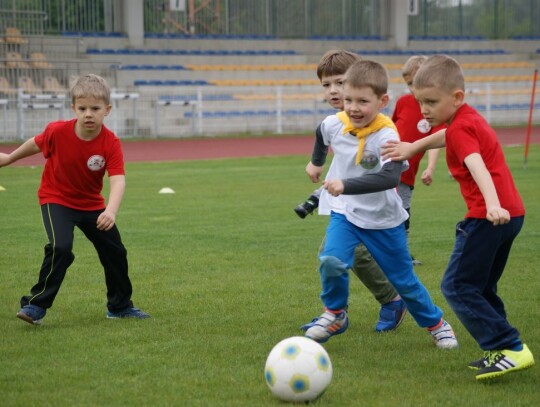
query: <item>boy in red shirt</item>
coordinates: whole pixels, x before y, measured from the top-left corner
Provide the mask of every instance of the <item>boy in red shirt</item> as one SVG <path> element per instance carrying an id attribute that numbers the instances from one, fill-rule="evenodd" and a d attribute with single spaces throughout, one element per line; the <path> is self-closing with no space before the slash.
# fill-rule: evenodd
<path id="1" fill-rule="evenodd" d="M 402 96 L 397 100 L 392 117 L 392 119 L 398 130 L 401 141 L 409 142 L 413 142 L 437 131 L 445 127 L 443 124 L 432 129 L 430 124 L 423 117 L 418 102 L 414 96 L 413 81 L 415 75 L 420 66 L 428 57 L 420 55 L 410 57 L 405 63 L 402 69 L 402 76 L 411 92 Z M 411 201 L 420 162 L 424 155 L 423 151 L 409 159 L 409 169 L 403 172 L 398 187 L 398 192 L 403 202 L 404 209 L 409 213 L 409 217 L 405 222 L 405 228 L 408 235 L 410 227 Z M 431 185 L 432 179 L 439 153 L 439 149 L 428 150 L 428 162 L 427 167 L 423 172 L 421 176 L 422 182 L 426 185 Z M 423 264 L 412 256 L 413 265 L 419 265 Z"/>
<path id="2" fill-rule="evenodd" d="M 70 90 L 75 119 L 50 123 L 42 133 L 28 140 L 10 154 L 0 154 L 0 167 L 8 165 L 22 158 L 41 152 L 47 160 L 43 172 L 38 194 L 43 222 L 49 241 L 45 248 L 45 254 L 37 283 L 31 290 L 31 294 L 21 298 L 21 309 L 15 316 L 31 324 L 40 324 L 48 309 L 52 306 L 68 268 L 75 258 L 72 252 L 74 236 L 74 226 L 78 227 L 93 244 L 97 251 L 104 270 L 107 289 L 107 318 L 148 318 L 149 315 L 134 307 L 131 299 L 132 287 L 128 274 L 127 251 L 122 243 L 119 231 L 115 224 L 115 219 L 124 195 L 125 181 L 123 155 L 119 139 L 102 124 L 111 110 L 109 86 L 103 78 L 91 74 L 76 78 Z M 101 194 L 105 172 L 109 175 L 110 192 L 107 206 Z"/>
<path id="3" fill-rule="evenodd" d="M 465 219 L 457 224 L 455 245 L 441 284 L 443 294 L 462 323 L 484 352 L 485 356 L 468 364 L 469 368 L 477 370 L 476 380 L 489 379 L 531 367 L 535 364 L 533 356 L 527 345 L 522 343 L 519 332 L 507 320 L 503 301 L 497 294 L 497 284 L 502 275 L 514 240 L 522 228 L 525 210 L 495 133 L 479 113 L 464 102 L 464 78 L 460 65 L 453 59 L 442 54 L 428 58 L 418 71 L 414 79 L 415 95 L 420 104 L 422 113 L 431 126 L 447 123 L 447 129 L 412 143 L 387 144 L 382 154 L 395 160 L 406 159 L 421 151 L 446 146 L 446 161 L 451 174 L 458 183 L 467 207 Z"/>

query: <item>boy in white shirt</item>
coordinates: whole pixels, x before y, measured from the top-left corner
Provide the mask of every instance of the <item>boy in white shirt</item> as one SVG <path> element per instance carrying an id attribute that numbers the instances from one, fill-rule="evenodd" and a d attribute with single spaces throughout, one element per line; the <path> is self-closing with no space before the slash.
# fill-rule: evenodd
<path id="1" fill-rule="evenodd" d="M 379 112 L 388 104 L 388 76 L 383 66 L 373 61 L 359 61 L 352 65 L 346 73 L 344 88 L 344 111 L 326 118 L 318 128 L 313 157 L 325 156 L 330 144 L 334 153 L 334 159 L 323 184 L 324 190 L 319 201 L 319 215 L 330 214 L 330 219 L 326 234 L 326 241 L 320 256 L 321 298 L 326 311 L 308 326 L 305 336 L 322 343 L 327 341 L 330 337 L 344 332 L 348 326 L 347 306 L 349 293 L 349 278 L 348 271 L 354 260 L 354 251 L 358 244 L 363 243 L 401 296 L 411 314 L 419 326 L 428 329 L 437 347 L 442 348 L 456 348 L 458 343 L 451 327 L 442 317 L 442 310 L 434 304 L 428 292 L 414 272 L 408 248 L 404 222 L 408 217 L 396 189 L 402 172 L 408 168 L 408 163 L 381 160 L 380 147 L 390 140 L 398 140 L 399 136 L 391 119 Z M 319 182 L 324 168 L 309 162 L 305 170 L 312 182 Z"/>

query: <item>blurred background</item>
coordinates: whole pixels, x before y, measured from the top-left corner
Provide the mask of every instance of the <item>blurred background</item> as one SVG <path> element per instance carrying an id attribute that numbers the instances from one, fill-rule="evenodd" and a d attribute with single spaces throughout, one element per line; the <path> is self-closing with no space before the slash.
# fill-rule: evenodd
<path id="1" fill-rule="evenodd" d="M 21 141 L 40 132 L 49 121 L 72 117 L 67 91 L 71 77 L 85 73 L 95 73 L 105 77 L 113 89 L 113 111 L 105 123 L 122 138 L 171 138 L 244 133 L 289 133 L 310 132 L 326 116 L 335 112 L 324 102 L 315 67 L 323 53 L 332 48 L 346 49 L 383 64 L 389 72 L 391 102 L 386 113 L 391 114 L 396 99 L 407 90 L 401 76 L 401 66 L 412 55 L 449 54 L 461 63 L 466 77 L 467 99 L 494 126 L 525 126 L 531 113 L 531 105 L 540 53 L 540 1 L 530 0 L 113 0 L 0 0 L 0 141 Z M 532 116 L 534 125 L 538 125 L 540 118 Z"/>

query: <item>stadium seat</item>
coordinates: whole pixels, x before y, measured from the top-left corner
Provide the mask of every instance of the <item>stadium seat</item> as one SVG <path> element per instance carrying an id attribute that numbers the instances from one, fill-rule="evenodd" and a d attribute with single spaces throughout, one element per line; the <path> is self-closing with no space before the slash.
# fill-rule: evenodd
<path id="1" fill-rule="evenodd" d="M 39 88 L 30 77 L 24 76 L 20 76 L 18 79 L 18 87 L 22 89 L 24 93 L 34 94 L 38 94 L 42 93 L 42 89 Z"/>
<path id="2" fill-rule="evenodd" d="M 28 44 L 28 40 L 22 36 L 22 35 L 19 29 L 15 27 L 6 27 L 5 32 L 5 40 L 4 40 L 6 44 L 21 45 Z"/>
<path id="3" fill-rule="evenodd" d="M 0 77 L 0 95 L 10 96 L 15 95 L 18 93 L 17 89 L 13 88 L 9 82 L 5 77 Z"/>
<path id="4" fill-rule="evenodd" d="M 44 78 L 43 83 L 43 91 L 47 93 L 56 94 L 66 94 L 68 90 L 63 86 L 61 85 L 56 77 L 52 76 L 48 76 Z"/>

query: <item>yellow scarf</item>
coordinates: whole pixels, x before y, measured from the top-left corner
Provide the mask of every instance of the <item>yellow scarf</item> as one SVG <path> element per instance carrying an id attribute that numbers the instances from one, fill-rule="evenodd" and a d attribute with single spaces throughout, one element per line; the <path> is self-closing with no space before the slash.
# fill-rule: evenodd
<path id="1" fill-rule="evenodd" d="M 359 129 L 353 126 L 347 114 L 343 111 L 338 113 L 337 112 L 337 117 L 341 120 L 344 125 L 343 134 L 347 134 L 350 133 L 354 135 L 358 138 L 359 142 L 358 150 L 356 160 L 356 165 L 360 164 L 365 143 L 365 137 L 386 127 L 394 129 L 397 134 L 397 129 L 392 120 L 386 115 L 379 113 L 373 121 L 366 127 Z"/>

